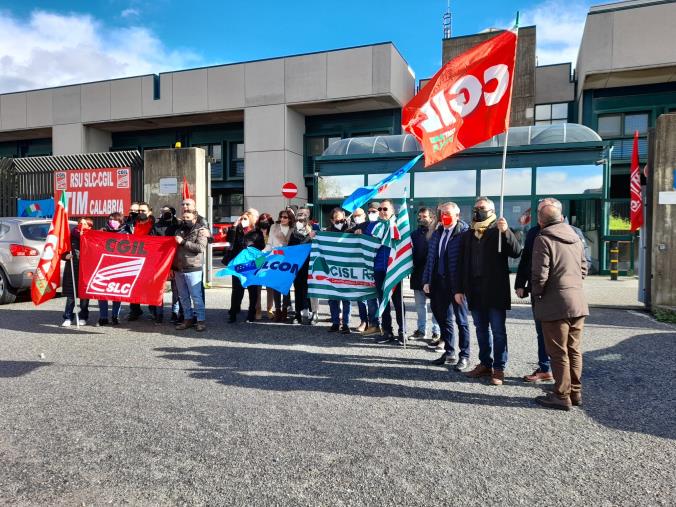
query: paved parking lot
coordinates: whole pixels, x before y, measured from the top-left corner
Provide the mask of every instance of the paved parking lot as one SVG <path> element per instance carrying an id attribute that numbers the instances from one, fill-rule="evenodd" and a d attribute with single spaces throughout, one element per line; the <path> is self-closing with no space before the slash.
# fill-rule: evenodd
<path id="1" fill-rule="evenodd" d="M 676 402 L 675 385 L 676 329 L 633 311 L 595 308 L 587 326 L 585 338 L 584 406 L 568 413 L 547 411 L 531 401 L 543 388 L 525 384 L 518 379 L 535 368 L 534 334 L 527 305 L 515 308 L 509 315 L 510 358 L 506 386 L 494 387 L 426 363 L 435 356 L 416 344 L 408 348 L 378 345 L 362 337 L 328 334 L 325 324 L 313 328 L 272 323 L 225 325 L 227 288 L 207 291 L 209 331 L 200 335 L 142 321 L 111 328 L 59 328 L 63 299 L 55 300 L 35 310 L 30 302 L 0 307 L 0 504 L 44 505 L 137 504 L 318 505 L 676 505 Z"/>

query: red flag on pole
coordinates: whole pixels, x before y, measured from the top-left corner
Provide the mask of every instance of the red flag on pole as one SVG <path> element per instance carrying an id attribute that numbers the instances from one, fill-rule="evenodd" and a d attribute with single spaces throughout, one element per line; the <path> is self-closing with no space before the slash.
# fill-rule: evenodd
<path id="1" fill-rule="evenodd" d="M 505 131 L 508 126 L 516 52 L 517 34 L 515 29 L 506 31 L 474 47 L 446 63 L 437 73 L 402 110 L 402 127 L 413 135 L 423 144 L 426 167 Z"/>
<path id="2" fill-rule="evenodd" d="M 638 148 L 638 140 L 639 132 L 635 131 L 631 161 L 630 184 L 630 196 L 631 200 L 630 205 L 630 210 L 631 232 L 635 232 L 637 230 L 643 225 L 643 205 L 641 191 Z"/>
<path id="3" fill-rule="evenodd" d="M 186 177 L 184 176 L 183 180 L 182 195 L 182 199 L 191 199 L 189 187 Z"/>
<path id="4" fill-rule="evenodd" d="M 60 269 L 61 256 L 70 250 L 70 232 L 67 213 L 66 192 L 62 192 L 56 206 L 53 218 L 48 233 L 43 251 L 37 268 L 33 276 L 31 288 L 31 298 L 34 304 L 38 305 L 56 296 L 56 290 L 60 285 L 61 276 Z"/>

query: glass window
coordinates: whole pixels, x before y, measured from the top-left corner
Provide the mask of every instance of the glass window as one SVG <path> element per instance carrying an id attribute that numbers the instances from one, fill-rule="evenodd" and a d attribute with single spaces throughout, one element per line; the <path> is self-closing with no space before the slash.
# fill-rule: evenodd
<path id="1" fill-rule="evenodd" d="M 244 155 L 245 157 L 244 143 L 230 143 L 230 154 L 231 158 L 229 176 L 232 177 L 244 177 Z"/>
<path id="2" fill-rule="evenodd" d="M 506 169 L 505 180 L 505 195 L 531 195 L 531 168 L 515 168 L 513 169 Z M 481 170 L 481 195 L 490 196 L 500 195 L 501 177 L 501 169 Z"/>
<path id="3" fill-rule="evenodd" d="M 402 179 L 389 185 L 386 189 L 379 193 L 378 196 L 382 198 L 386 197 L 389 198 L 403 198 L 406 192 L 407 197 L 411 195 L 410 174 L 406 174 Z M 376 184 L 390 174 L 368 174 L 368 185 Z"/>
<path id="4" fill-rule="evenodd" d="M 418 172 L 414 173 L 415 193 L 414 198 L 444 197 L 445 198 L 475 196 L 476 192 L 476 170 L 466 170 L 464 171 L 442 171 Z"/>
<path id="5" fill-rule="evenodd" d="M 25 224 L 20 226 L 21 231 L 24 237 L 29 240 L 43 241 L 46 240 L 49 230 L 51 223 L 35 223 L 33 224 Z"/>
<path id="6" fill-rule="evenodd" d="M 552 104 L 552 111 L 551 115 L 552 119 L 563 119 L 567 120 L 568 116 L 568 103 L 559 103 L 557 104 Z"/>
<path id="7" fill-rule="evenodd" d="M 603 165 L 581 165 L 579 166 L 561 166 L 541 167 L 537 168 L 536 179 L 536 194 L 541 195 L 572 194 L 595 194 L 601 192 L 603 183 Z"/>
<path id="8" fill-rule="evenodd" d="M 319 199 L 341 199 L 351 194 L 355 189 L 364 185 L 364 180 L 363 175 L 346 175 L 344 176 L 319 176 L 318 181 L 318 187 Z"/>
<path id="9" fill-rule="evenodd" d="M 629 136 L 633 136 L 636 130 L 639 132 L 639 135 L 643 135 L 647 134 L 648 128 L 648 113 L 641 113 L 639 114 L 626 114 L 624 120 L 624 135 Z"/>
<path id="10" fill-rule="evenodd" d="M 598 121 L 598 134 L 602 137 L 613 136 L 617 136 L 621 134 L 621 115 L 606 115 L 604 116 L 599 116 Z"/>
<path id="11" fill-rule="evenodd" d="M 542 105 L 535 105 L 535 120 L 547 120 L 551 119 L 551 104 L 544 104 Z"/>
<path id="12" fill-rule="evenodd" d="M 329 146 L 336 142 L 340 141 L 343 138 L 339 137 L 329 137 L 328 139 L 327 146 Z"/>
<path id="13" fill-rule="evenodd" d="M 323 152 L 325 148 L 325 141 L 324 137 L 311 137 L 306 139 L 306 147 L 308 156 L 320 156 Z"/>

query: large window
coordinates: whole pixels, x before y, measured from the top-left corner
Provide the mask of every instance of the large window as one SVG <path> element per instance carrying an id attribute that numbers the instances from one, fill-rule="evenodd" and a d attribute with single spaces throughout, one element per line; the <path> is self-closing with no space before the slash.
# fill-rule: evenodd
<path id="1" fill-rule="evenodd" d="M 229 177 L 234 178 L 240 178 L 244 177 L 244 160 L 245 156 L 244 143 L 235 142 L 237 143 L 230 143 L 230 156 L 229 173 Z"/>
<path id="2" fill-rule="evenodd" d="M 541 167 L 537 168 L 536 179 L 536 194 L 541 195 L 572 194 L 596 194 L 601 193 L 603 182 L 603 166 L 599 165 L 580 165 L 578 166 L 561 166 Z"/>
<path id="3" fill-rule="evenodd" d="M 220 144 L 208 144 L 195 146 L 205 150 L 207 162 L 211 162 L 211 180 L 224 180 L 222 154 L 222 145 Z"/>
<path id="4" fill-rule="evenodd" d="M 505 171 L 505 195 L 511 196 L 516 195 L 531 195 L 531 168 L 510 168 Z M 500 195 L 501 179 L 501 169 L 490 169 L 481 171 L 481 195 L 490 196 Z"/>
<path id="5" fill-rule="evenodd" d="M 647 155 L 647 135 L 650 119 L 649 113 L 645 112 L 637 112 L 635 113 L 621 113 L 602 115 L 598 116 L 597 131 L 602 138 L 612 140 L 614 148 L 613 154 L 613 158 L 622 159 L 630 159 L 633 148 L 633 138 L 636 131 L 639 133 L 639 144 L 638 149 L 640 158 L 644 159 Z"/>
<path id="6" fill-rule="evenodd" d="M 305 174 L 311 174 L 312 172 L 314 158 L 322 155 L 325 149 L 330 145 L 342 139 L 340 136 L 335 135 L 333 136 L 317 136 L 307 137 L 305 140 Z"/>
<path id="7" fill-rule="evenodd" d="M 541 104 L 535 106 L 535 124 L 538 125 L 557 124 L 566 123 L 568 120 L 568 103 L 552 103 L 550 104 Z"/>
<path id="8" fill-rule="evenodd" d="M 444 171 L 418 172 L 414 173 L 415 193 L 415 198 L 442 197 L 468 197 L 475 196 L 476 192 L 476 170 L 466 170 L 464 171 Z"/>
<path id="9" fill-rule="evenodd" d="M 364 180 L 363 175 L 345 175 L 343 176 L 319 176 L 318 181 L 318 187 L 319 199 L 325 200 L 328 199 L 342 199 L 349 195 L 357 188 L 363 186 Z"/>
<path id="10" fill-rule="evenodd" d="M 389 185 L 388 187 L 378 194 L 378 197 L 383 198 L 400 198 L 404 197 L 404 192 L 406 192 L 407 198 L 411 196 L 410 174 L 406 174 L 402 179 Z M 368 184 L 371 185 L 376 184 L 389 175 L 390 174 L 368 174 Z"/>

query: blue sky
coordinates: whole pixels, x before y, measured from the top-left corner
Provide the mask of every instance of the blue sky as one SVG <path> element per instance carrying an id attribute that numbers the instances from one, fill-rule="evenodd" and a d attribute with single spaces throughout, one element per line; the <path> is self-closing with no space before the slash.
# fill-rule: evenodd
<path id="1" fill-rule="evenodd" d="M 17 1 L 0 0 L 0 92 L 12 91 L 209 65 L 273 57 L 388 41 L 394 42 L 418 78 L 430 77 L 439 68 L 441 59 L 442 16 L 446 8 L 446 0 L 433 0 L 376 2 L 348 0 L 337 2 L 297 1 L 231 1 L 175 2 L 168 0 L 118 0 L 61 2 L 24 0 L 19 6 Z M 589 0 L 556 1 L 550 0 L 519 2 L 489 0 L 478 2 L 452 2 L 453 35 L 475 33 L 489 27 L 506 27 L 512 23 L 517 9 L 522 13 L 522 24 L 538 24 L 538 56 L 540 64 L 574 60 Z"/>

